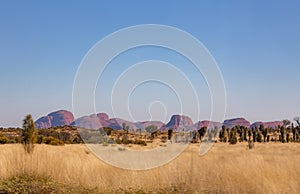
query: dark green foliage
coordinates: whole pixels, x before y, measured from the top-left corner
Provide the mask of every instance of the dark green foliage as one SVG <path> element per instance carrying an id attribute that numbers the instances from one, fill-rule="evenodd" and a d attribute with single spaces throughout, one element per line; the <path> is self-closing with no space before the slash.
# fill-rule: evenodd
<path id="1" fill-rule="evenodd" d="M 271 141 L 270 140 L 270 135 L 267 135 L 267 142 Z"/>
<path id="2" fill-rule="evenodd" d="M 103 127 L 99 129 L 99 130 L 101 134 L 101 135 L 106 136 L 104 135 L 110 136 L 113 130 L 112 128 L 108 127 Z"/>
<path id="3" fill-rule="evenodd" d="M 168 129 L 168 140 L 171 140 L 173 132 L 173 129 Z"/>
<path id="4" fill-rule="evenodd" d="M 263 141 L 266 142 L 267 134 L 268 134 L 268 130 L 266 127 L 265 129 L 263 125 L 260 125 L 259 129 L 263 136 Z"/>
<path id="5" fill-rule="evenodd" d="M 58 133 L 58 139 L 64 142 L 70 141 L 72 139 L 72 135 L 68 132 L 62 131 Z"/>
<path id="6" fill-rule="evenodd" d="M 297 131 L 293 124 L 292 123 L 292 127 L 293 141 L 295 142 L 297 138 L 295 137 L 297 137 L 296 133 L 297 135 Z"/>
<path id="7" fill-rule="evenodd" d="M 135 139 L 134 144 L 145 146 L 147 146 L 147 143 L 143 140 L 136 140 Z"/>
<path id="8" fill-rule="evenodd" d="M 243 133 L 244 141 L 247 141 L 247 133 L 248 129 L 246 128 L 245 127 L 243 131 L 244 135 Z"/>
<path id="9" fill-rule="evenodd" d="M 133 140 L 125 139 L 123 139 L 122 142 L 122 144 L 126 144 L 125 145 L 129 144 L 133 144 L 135 142 Z"/>
<path id="10" fill-rule="evenodd" d="M 64 145 L 64 142 L 54 137 L 50 136 L 48 137 L 43 138 L 43 143 L 51 145 Z"/>
<path id="11" fill-rule="evenodd" d="M 0 144 L 4 144 L 8 143 L 9 139 L 1 133 L 0 134 Z"/>
<path id="12" fill-rule="evenodd" d="M 167 136 L 162 136 L 161 138 L 161 142 L 164 143 L 166 143 L 168 139 L 167 140 Z"/>
<path id="13" fill-rule="evenodd" d="M 250 129 L 248 129 L 248 141 L 250 141 L 252 136 L 252 130 Z"/>
<path id="14" fill-rule="evenodd" d="M 236 126 L 236 129 L 239 136 L 239 140 L 240 142 L 247 141 L 247 128 L 243 126 Z"/>
<path id="15" fill-rule="evenodd" d="M 289 136 L 289 133 L 286 133 L 286 141 L 288 144 L 290 140 Z"/>
<path id="16" fill-rule="evenodd" d="M 32 153 L 34 147 L 34 143 L 36 143 L 37 139 L 37 130 L 34 122 L 30 114 L 28 115 L 27 115 L 23 121 L 23 128 L 21 136 L 21 140 L 25 150 L 28 153 Z"/>
<path id="17" fill-rule="evenodd" d="M 37 143 L 40 144 L 44 141 L 43 140 L 44 136 L 42 135 L 38 135 L 37 138 Z"/>
<path id="18" fill-rule="evenodd" d="M 237 139 L 236 135 L 236 131 L 233 127 L 230 131 L 229 138 L 229 143 L 232 144 L 236 144 L 238 140 Z"/>
<path id="19" fill-rule="evenodd" d="M 114 141 L 118 144 L 122 144 L 122 140 L 119 138 L 118 138 Z"/>
<path id="20" fill-rule="evenodd" d="M 257 140 L 257 130 L 255 128 L 253 131 L 252 129 L 253 142 L 256 142 Z"/>
<path id="21" fill-rule="evenodd" d="M 225 131 L 225 126 L 223 127 L 222 125 L 222 128 L 219 133 L 219 138 L 220 142 L 223 142 Z"/>
<path id="22" fill-rule="evenodd" d="M 284 136 L 285 133 L 285 129 L 286 131 L 285 127 L 281 126 L 280 129 L 280 135 L 281 133 L 280 137 L 280 141 L 283 143 L 285 143 L 285 134 Z"/>
<path id="23" fill-rule="evenodd" d="M 51 136 L 59 139 L 60 136 L 58 131 L 56 130 L 58 129 L 52 128 L 49 128 L 45 129 L 41 129 L 38 131 L 38 135 L 41 135 L 47 137 L 47 136 Z"/>
<path id="24" fill-rule="evenodd" d="M 260 131 L 259 130 L 256 134 L 256 141 L 260 143 L 263 141 L 262 135 Z"/>
<path id="25" fill-rule="evenodd" d="M 198 130 L 200 140 L 201 142 L 207 130 L 207 127 L 203 127 Z"/>

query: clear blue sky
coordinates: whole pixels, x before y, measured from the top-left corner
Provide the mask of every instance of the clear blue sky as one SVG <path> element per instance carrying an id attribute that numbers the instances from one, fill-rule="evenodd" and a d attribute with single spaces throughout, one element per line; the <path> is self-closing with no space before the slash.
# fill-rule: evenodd
<path id="1" fill-rule="evenodd" d="M 295 116 L 300 114 L 300 21 L 300 3 L 296 1 L 195 1 L 28 1 L 1 0 L 0 5 L 0 86 L 1 93 L 0 104 L 0 126 L 20 126 L 23 118 L 27 113 L 31 113 L 35 119 L 52 111 L 60 109 L 72 110 L 72 90 L 75 74 L 82 58 L 95 43 L 110 33 L 125 27 L 141 24 L 163 24 L 173 26 L 189 32 L 203 43 L 209 50 L 216 60 L 222 72 L 226 87 L 227 95 L 227 118 L 242 116 L 251 121 L 262 120 L 280 120 L 286 118 L 291 119 Z M 136 118 L 140 120 L 147 119 L 147 115 L 143 109 L 142 100 L 136 100 L 139 106 L 133 107 L 133 113 L 140 114 Z M 109 77 L 113 77 L 119 72 L 116 66 L 106 73 L 107 79 L 101 82 L 103 87 L 110 84 Z M 146 49 L 141 51 L 143 60 L 155 57 L 155 50 L 149 56 Z M 137 90 L 133 99 L 140 99 L 146 94 Z M 208 117 L 205 107 L 206 101 L 204 96 L 202 120 Z M 98 105 L 99 112 L 105 111 L 111 114 L 109 107 Z M 101 96 L 101 92 L 97 92 L 98 104 L 107 97 Z M 207 89 L 199 82 L 198 94 L 203 95 L 201 88 Z M 197 84 L 197 79 L 190 69 L 190 76 Z M 107 91 L 99 85 L 99 91 Z M 164 91 L 164 87 L 160 86 L 157 90 Z M 165 58 L 162 53 L 158 58 Z M 195 122 L 195 115 L 190 115 Z M 132 61 L 139 61 L 138 57 Z"/>

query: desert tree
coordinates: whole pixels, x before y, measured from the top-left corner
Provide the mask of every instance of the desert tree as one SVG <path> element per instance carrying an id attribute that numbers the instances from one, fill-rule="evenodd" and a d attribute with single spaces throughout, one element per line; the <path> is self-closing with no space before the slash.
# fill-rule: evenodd
<path id="1" fill-rule="evenodd" d="M 237 142 L 236 131 L 233 127 L 230 131 L 229 138 L 229 143 L 232 144 L 236 144 Z"/>
<path id="2" fill-rule="evenodd" d="M 286 135 L 286 142 L 289 143 L 289 132 L 287 132 Z"/>
<path id="3" fill-rule="evenodd" d="M 37 130 L 34 122 L 30 114 L 28 114 L 23 121 L 23 127 L 21 137 L 21 141 L 23 145 L 26 152 L 27 153 L 32 153 L 34 148 L 34 143 L 36 143 L 37 139 Z"/>
<path id="4" fill-rule="evenodd" d="M 245 131 L 246 131 L 244 126 L 236 126 L 237 132 L 239 136 L 239 141 L 242 142 L 246 139 L 245 135 Z"/>
<path id="5" fill-rule="evenodd" d="M 259 129 L 263 136 L 263 141 L 266 142 L 266 140 L 268 133 L 268 129 L 263 126 L 265 125 L 261 124 L 259 128 Z"/>
<path id="6" fill-rule="evenodd" d="M 157 135 L 158 127 L 154 125 L 150 125 L 145 128 L 145 129 L 149 134 L 150 132 L 150 138 L 153 139 L 155 139 L 153 138 Z"/>
<path id="7" fill-rule="evenodd" d="M 126 123 L 122 123 L 122 127 L 123 131 L 125 131 L 127 135 L 129 132 L 129 126 L 126 125 Z"/>
<path id="8" fill-rule="evenodd" d="M 190 131 L 191 144 L 192 143 L 197 143 L 197 138 L 198 140 L 197 136 L 197 132 L 195 131 Z"/>
<path id="9" fill-rule="evenodd" d="M 280 139 L 282 143 L 285 143 L 285 136 L 284 135 L 286 130 L 284 126 L 281 126 L 280 128 L 280 132 L 281 136 L 280 134 Z"/>
<path id="10" fill-rule="evenodd" d="M 294 125 L 292 122 L 291 128 L 293 136 L 293 141 L 296 142 L 297 130 L 294 126 Z"/>
<path id="11" fill-rule="evenodd" d="M 247 141 L 247 132 L 248 128 L 247 127 L 243 127 L 243 134 L 244 132 L 243 137 L 244 139 L 242 140 Z"/>
<path id="12" fill-rule="evenodd" d="M 252 132 L 253 142 L 256 142 L 257 140 L 257 130 L 258 132 L 257 127 L 254 128 L 256 129 L 252 129 Z"/>
<path id="13" fill-rule="evenodd" d="M 219 133 L 219 136 L 220 142 L 226 142 L 227 140 L 228 139 L 225 140 L 226 131 L 226 127 L 223 125 Z"/>
<path id="14" fill-rule="evenodd" d="M 285 127 L 289 126 L 291 123 L 291 121 L 287 119 L 284 119 L 282 122 L 284 126 Z"/>
<path id="15" fill-rule="evenodd" d="M 105 133 L 105 135 L 110 136 L 113 130 L 111 127 L 102 127 L 102 129 Z"/>
<path id="16" fill-rule="evenodd" d="M 171 140 L 173 132 L 173 129 L 168 129 L 168 140 Z"/>
<path id="17" fill-rule="evenodd" d="M 300 118 L 299 117 L 295 117 L 294 120 L 298 125 L 299 127 L 300 125 Z"/>
<path id="18" fill-rule="evenodd" d="M 248 141 L 250 141 L 252 136 L 252 131 L 249 127 L 248 132 Z"/>
<path id="19" fill-rule="evenodd" d="M 260 143 L 263 141 L 262 136 L 261 130 L 260 132 L 259 130 L 256 134 L 256 141 Z"/>
<path id="20" fill-rule="evenodd" d="M 202 141 L 202 139 L 204 136 L 207 130 L 207 127 L 202 127 L 198 130 L 200 141 Z"/>

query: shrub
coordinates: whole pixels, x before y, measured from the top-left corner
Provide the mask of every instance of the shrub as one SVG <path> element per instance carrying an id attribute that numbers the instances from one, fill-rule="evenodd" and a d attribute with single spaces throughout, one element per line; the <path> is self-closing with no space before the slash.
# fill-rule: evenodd
<path id="1" fill-rule="evenodd" d="M 5 144 L 9 142 L 7 141 L 9 141 L 7 137 L 1 134 L 0 135 L 0 144 Z"/>
<path id="2" fill-rule="evenodd" d="M 259 133 L 258 131 L 256 141 L 260 143 L 263 141 L 262 135 L 260 131 Z"/>
<path id="3" fill-rule="evenodd" d="M 236 144 L 237 142 L 236 131 L 233 129 L 232 128 L 230 132 L 229 143 L 232 144 Z"/>
<path id="4" fill-rule="evenodd" d="M 117 138 L 116 141 L 117 144 L 122 144 L 122 140 L 119 138 Z"/>
<path id="5" fill-rule="evenodd" d="M 115 143 L 113 139 L 108 139 L 107 142 L 109 144 L 115 144 Z"/>
<path id="6" fill-rule="evenodd" d="M 109 127 L 103 127 L 102 130 L 107 134 L 105 135 L 110 136 L 112 131 L 113 131 L 113 129 Z"/>
<path id="7" fill-rule="evenodd" d="M 168 132 L 168 140 L 171 140 L 173 132 L 173 129 L 169 129 Z"/>
<path id="8" fill-rule="evenodd" d="M 272 137 L 271 140 L 273 142 L 276 140 Z"/>
<path id="9" fill-rule="evenodd" d="M 121 151 L 125 151 L 126 149 L 127 148 L 119 147 L 118 150 Z"/>
<path id="10" fill-rule="evenodd" d="M 64 142 L 58 139 L 51 136 L 43 138 L 43 143 L 50 145 L 64 145 Z"/>
<path id="11" fill-rule="evenodd" d="M 7 143 L 12 144 L 13 144 L 17 143 L 15 139 L 13 138 L 11 139 L 9 139 Z"/>
<path id="12" fill-rule="evenodd" d="M 43 135 L 38 135 L 37 139 L 37 143 L 40 144 L 43 142 Z"/>
<path id="13" fill-rule="evenodd" d="M 122 143 L 126 145 L 129 144 L 133 144 L 135 142 L 133 140 L 127 139 L 122 139 Z"/>
<path id="14" fill-rule="evenodd" d="M 19 136 L 14 136 L 13 139 L 14 139 L 16 143 L 21 143 L 21 137 Z"/>
<path id="15" fill-rule="evenodd" d="M 162 136 L 161 141 L 161 142 L 166 143 L 167 141 L 167 136 Z"/>
<path id="16" fill-rule="evenodd" d="M 60 140 L 56 139 L 52 141 L 51 140 L 50 145 L 64 145 L 64 142 Z"/>
<path id="17" fill-rule="evenodd" d="M 253 149 L 255 145 L 253 141 L 249 140 L 248 143 L 248 147 L 249 149 Z"/>
<path id="18" fill-rule="evenodd" d="M 145 146 L 147 146 L 147 143 L 143 140 L 135 140 L 134 144 Z"/>

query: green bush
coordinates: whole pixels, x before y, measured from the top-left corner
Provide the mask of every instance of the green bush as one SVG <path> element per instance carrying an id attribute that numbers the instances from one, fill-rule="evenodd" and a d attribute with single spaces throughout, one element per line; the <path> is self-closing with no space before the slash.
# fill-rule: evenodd
<path id="1" fill-rule="evenodd" d="M 15 139 L 14 138 L 10 138 L 12 139 L 9 139 L 7 143 L 12 144 L 13 144 L 17 143 Z"/>
<path id="2" fill-rule="evenodd" d="M 117 139 L 116 140 L 117 145 L 118 144 L 122 144 L 122 140 L 119 138 Z"/>
<path id="3" fill-rule="evenodd" d="M 43 138 L 43 143 L 50 145 L 64 145 L 64 142 L 58 139 L 51 136 Z"/>
<path id="4" fill-rule="evenodd" d="M 161 141 L 161 142 L 166 143 L 168 139 L 167 140 L 167 136 L 162 136 Z"/>
<path id="5" fill-rule="evenodd" d="M 1 134 L 0 135 L 0 144 L 4 144 L 8 143 L 9 139 L 5 136 Z"/>
<path id="6" fill-rule="evenodd" d="M 44 136 L 42 135 L 38 135 L 37 140 L 38 145 L 39 144 L 43 143 L 43 140 Z"/>
<path id="7" fill-rule="evenodd" d="M 231 129 L 229 137 L 229 143 L 232 144 L 236 144 L 238 140 L 237 141 L 236 132 L 234 129 Z"/>
<path id="8" fill-rule="evenodd" d="M 122 139 L 122 143 L 126 145 L 129 144 L 133 144 L 135 142 L 133 140 L 127 139 Z"/>
<path id="9" fill-rule="evenodd" d="M 256 141 L 260 143 L 263 141 L 262 135 L 260 131 L 257 133 Z"/>
<path id="10" fill-rule="evenodd" d="M 143 140 L 136 140 L 135 139 L 134 144 L 145 146 L 147 146 L 147 143 Z"/>

